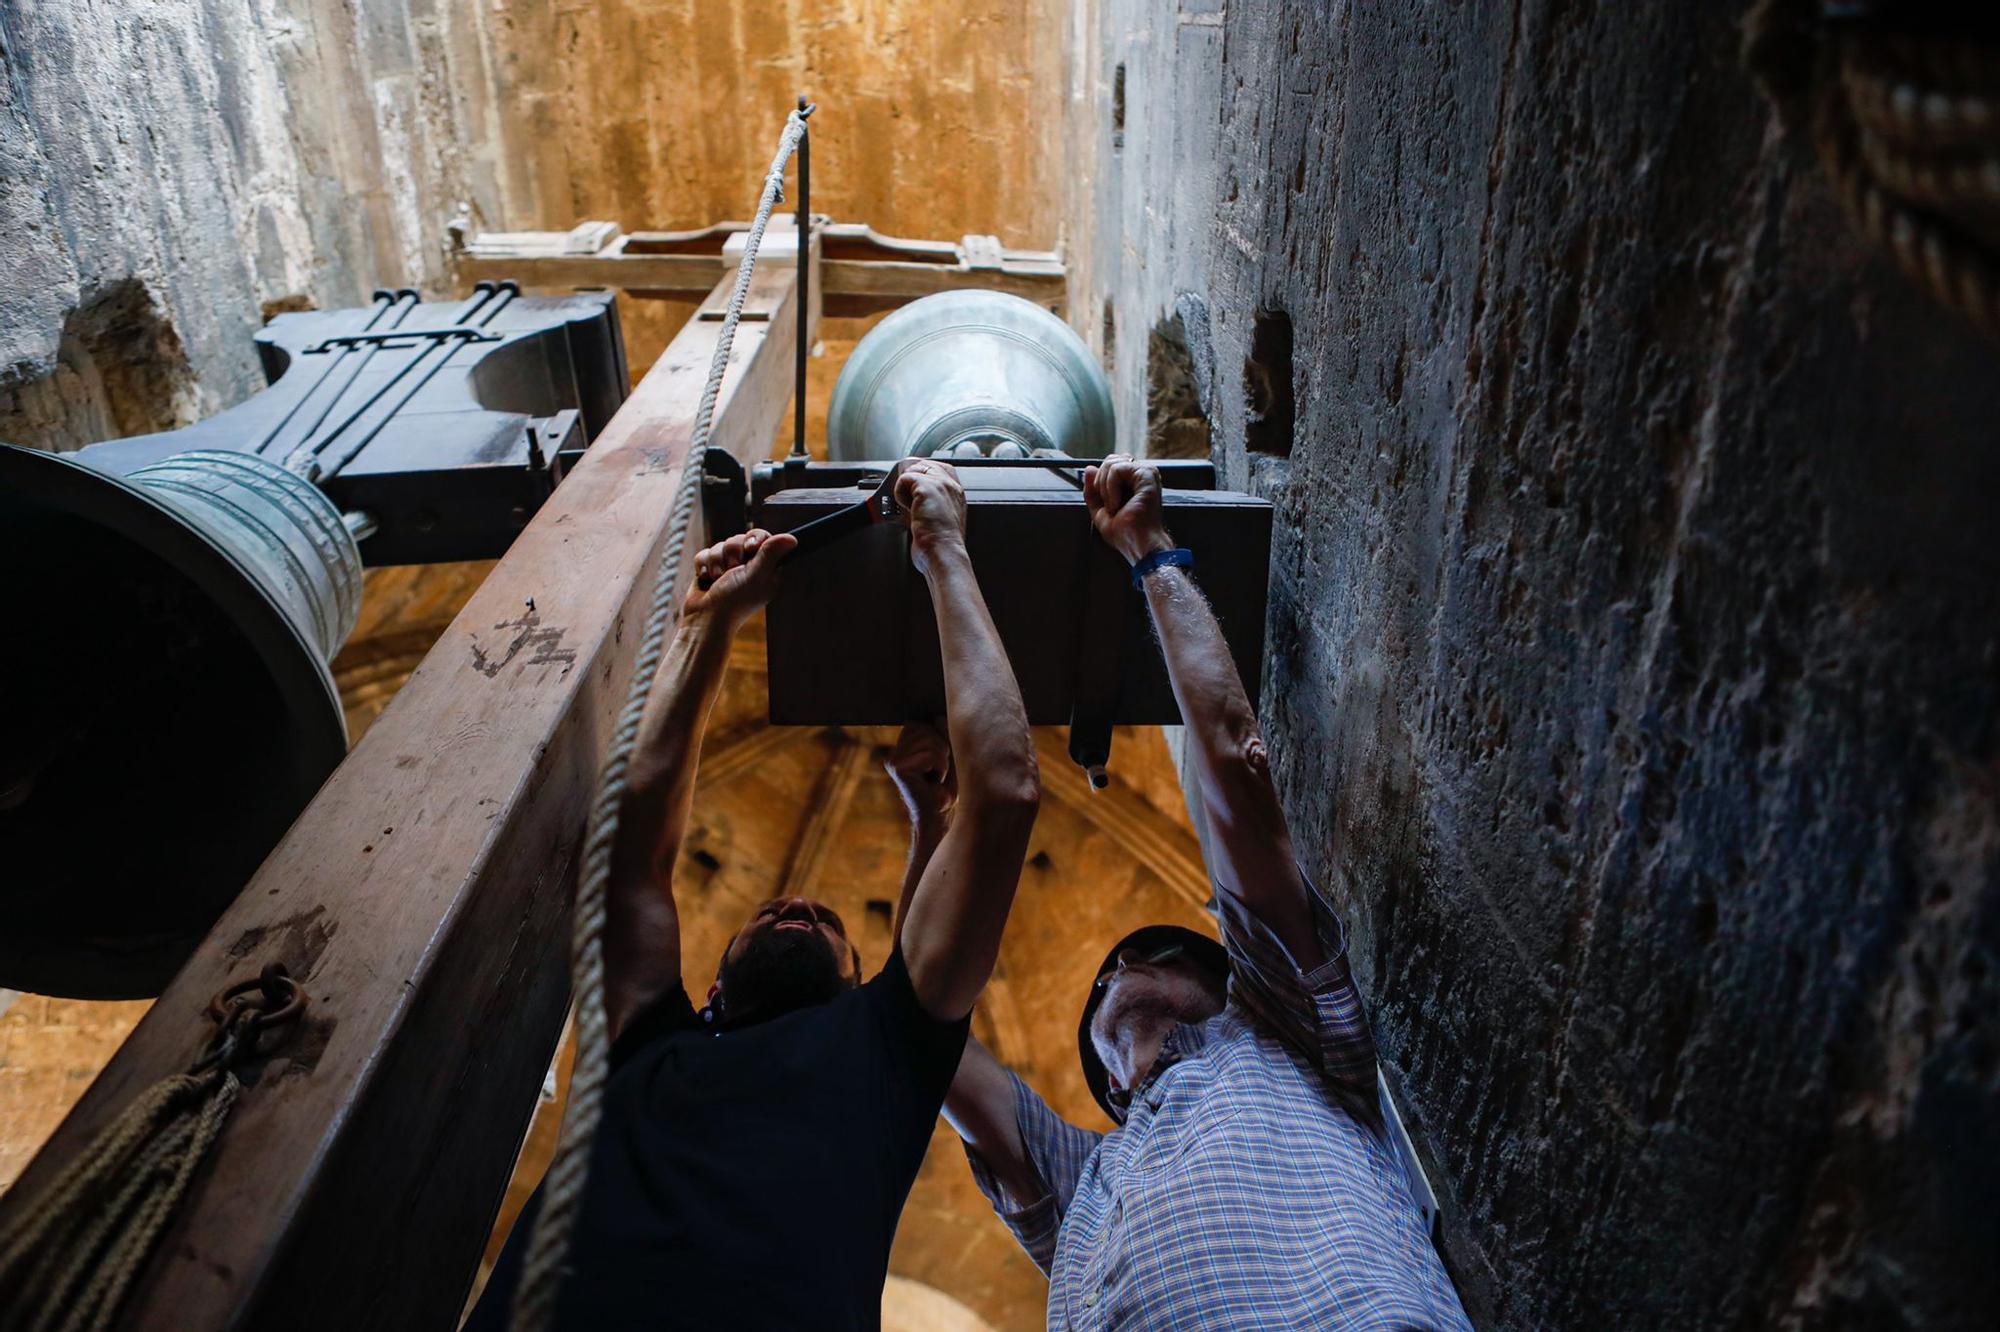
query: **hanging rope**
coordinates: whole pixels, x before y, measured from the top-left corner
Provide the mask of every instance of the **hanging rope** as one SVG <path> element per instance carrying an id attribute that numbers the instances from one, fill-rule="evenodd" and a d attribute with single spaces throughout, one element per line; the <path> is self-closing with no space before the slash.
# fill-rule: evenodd
<path id="1" fill-rule="evenodd" d="M 2000 338 L 2000 51 L 1990 19 L 1983 28 L 1926 6 L 1904 15 L 1885 5 L 1805 0 L 1761 0 L 1745 23 L 1745 61 L 1777 108 L 1784 128 L 1806 130 L 1847 214 L 1869 242 L 1889 254 L 1908 277 L 1991 337 Z"/>
<path id="2" fill-rule="evenodd" d="M 235 1068 L 258 1054 L 258 1034 L 278 1024 L 296 1021 L 306 1007 L 306 995 L 278 963 L 270 965 L 258 979 L 234 985 L 215 998 L 208 1013 L 220 1029 L 206 1054 L 188 1072 L 169 1076 L 142 1092 L 0 1235 L 0 1328 L 7 1332 L 89 1332 L 109 1328 L 243 1089 Z"/>
<path id="3" fill-rule="evenodd" d="M 784 172 L 814 107 L 806 106 L 789 114 L 765 181 L 696 414 L 627 697 L 614 732 L 591 810 L 574 912 L 571 961 L 577 1049 L 559 1143 L 545 1179 L 542 1200 L 513 1300 L 511 1326 L 515 1332 L 539 1332 L 550 1325 L 588 1172 L 591 1146 L 601 1116 L 610 1045 L 603 995 L 603 935 L 607 886 L 627 775 L 648 696 L 664 651 L 665 630 L 674 618 L 679 569 L 697 498 L 716 405 L 762 238 L 774 205 L 782 197 Z"/>

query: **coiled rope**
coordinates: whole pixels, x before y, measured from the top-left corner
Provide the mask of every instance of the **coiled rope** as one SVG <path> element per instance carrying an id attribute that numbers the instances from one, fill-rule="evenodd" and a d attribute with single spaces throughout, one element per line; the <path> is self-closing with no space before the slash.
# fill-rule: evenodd
<path id="1" fill-rule="evenodd" d="M 2000 339 L 2000 52 L 1991 18 L 1974 20 L 1941 6 L 1915 6 L 1905 12 L 1885 4 L 1761 0 L 1746 20 L 1744 58 L 1788 130 L 1807 130 L 1840 202 L 1859 231 L 1933 297 L 1995 339 Z"/>
<path id="2" fill-rule="evenodd" d="M 101 1332 L 112 1327 L 244 1088 L 236 1070 L 261 1056 L 260 1035 L 272 1028 L 295 1026 L 309 1001 L 303 989 L 275 962 L 259 978 L 228 987 L 211 1002 L 209 1014 L 219 1029 L 207 1049 L 185 1072 L 169 1075 L 140 1092 L 0 1234 L 0 1330 L 7 1332 Z"/>
<path id="3" fill-rule="evenodd" d="M 610 1045 L 604 1001 L 603 931 L 606 917 L 606 893 L 629 768 L 647 700 L 663 654 L 665 630 L 674 619 L 678 574 L 701 483 L 715 409 L 766 225 L 782 193 L 785 167 L 801 139 L 811 107 L 790 112 L 766 177 L 699 403 L 625 703 L 612 738 L 591 809 L 573 920 L 571 963 L 577 1049 L 558 1146 L 545 1179 L 542 1202 L 513 1299 L 510 1326 L 514 1332 L 539 1332 L 551 1325 L 576 1218 L 587 1181 L 592 1143 L 602 1114 Z"/>

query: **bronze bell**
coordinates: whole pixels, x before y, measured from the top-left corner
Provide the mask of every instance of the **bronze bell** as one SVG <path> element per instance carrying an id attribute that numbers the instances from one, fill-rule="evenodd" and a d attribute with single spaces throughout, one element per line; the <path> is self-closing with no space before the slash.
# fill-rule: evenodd
<path id="1" fill-rule="evenodd" d="M 342 512 L 311 482 L 254 453 L 185 451 L 118 478 L 53 454 L 0 444 L 0 565 L 6 575 L 6 632 L 0 638 L 0 832 L 0 986 L 79 998 L 130 998 L 157 995 L 346 752 L 346 727 L 328 663 L 357 621 L 362 561 Z"/>
<path id="2" fill-rule="evenodd" d="M 1106 376 L 1081 339 L 1062 319 L 1024 298 L 985 289 L 937 293 L 906 305 L 883 320 L 854 347 L 838 380 L 828 408 L 828 458 L 837 461 L 884 460 L 907 456 L 1007 459 L 1059 454 L 1082 459 L 1104 457 L 1114 446 L 1113 408 Z"/>

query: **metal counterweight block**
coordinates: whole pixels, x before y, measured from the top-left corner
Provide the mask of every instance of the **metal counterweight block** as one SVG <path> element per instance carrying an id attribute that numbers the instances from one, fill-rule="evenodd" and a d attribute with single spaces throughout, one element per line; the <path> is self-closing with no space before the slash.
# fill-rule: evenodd
<path id="1" fill-rule="evenodd" d="M 1131 585 L 1125 560 L 1095 536 L 1075 476 L 1088 464 L 960 467 L 968 503 L 967 540 L 980 585 L 1012 665 L 1032 724 L 1177 724 L 1180 719 L 1141 595 Z M 883 725 L 936 717 L 944 711 L 945 693 L 936 628 L 925 578 L 911 566 L 906 532 L 898 526 L 880 523 L 787 565 L 768 615 L 770 719 L 779 724 Z M 1244 493 L 1168 488 L 1165 520 L 1176 542 L 1196 553 L 1194 576 L 1213 606 L 1254 704 L 1261 669 L 1272 509 L 1268 502 Z M 808 464 L 770 470 L 791 472 L 789 487 L 770 491 L 754 503 L 754 524 L 786 531 L 854 504 L 870 476 L 854 464 Z"/>

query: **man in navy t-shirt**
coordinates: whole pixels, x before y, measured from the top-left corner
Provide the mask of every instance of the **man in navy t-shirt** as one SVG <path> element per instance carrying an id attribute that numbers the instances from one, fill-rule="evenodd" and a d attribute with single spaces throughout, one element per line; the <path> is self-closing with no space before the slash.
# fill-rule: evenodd
<path id="1" fill-rule="evenodd" d="M 731 941 L 699 1013 L 683 988 L 677 916 L 670 881 L 687 823 L 700 739 L 720 685 L 734 632 L 773 595 L 791 536 L 754 531 L 700 552 L 696 571 L 713 585 L 690 592 L 647 710 L 621 816 L 605 935 L 607 1010 L 614 1037 L 613 1070 L 556 1314 L 559 1328 L 877 1329 L 892 1236 L 965 1044 L 970 1011 L 992 968 L 1038 806 L 1038 775 L 1021 697 L 965 553 L 966 502 L 952 467 L 923 458 L 900 463 L 893 493 L 911 533 L 912 560 L 928 581 L 943 657 L 950 733 L 908 727 L 890 764 L 930 856 L 912 860 L 895 924 L 896 946 L 879 976 L 862 985 L 861 961 L 840 918 L 823 904 L 792 896 L 761 905 Z M 503 1328 L 533 1212 L 518 1225 L 468 1328 Z"/>

